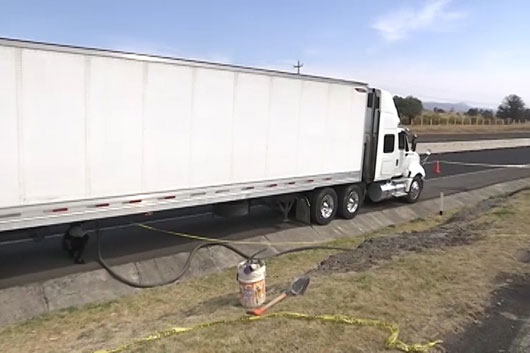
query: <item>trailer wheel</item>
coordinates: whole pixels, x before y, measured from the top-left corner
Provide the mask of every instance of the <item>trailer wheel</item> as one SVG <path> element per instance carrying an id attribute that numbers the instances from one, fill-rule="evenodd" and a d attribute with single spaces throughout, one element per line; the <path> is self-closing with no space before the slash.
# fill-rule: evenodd
<path id="1" fill-rule="evenodd" d="M 328 187 L 313 191 L 311 199 L 310 213 L 312 222 L 319 225 L 325 225 L 330 223 L 335 216 L 337 211 L 338 205 L 337 195 L 334 189 Z"/>
<path id="2" fill-rule="evenodd" d="M 404 198 L 409 203 L 415 203 L 419 198 L 421 194 L 423 187 L 423 181 L 421 177 L 422 176 L 416 175 L 418 176 L 415 176 L 411 184 L 410 189 L 408 193 Z"/>
<path id="3" fill-rule="evenodd" d="M 363 197 L 361 189 L 358 185 L 349 185 L 343 187 L 338 190 L 338 212 L 340 216 L 346 219 L 351 219 L 355 217 L 359 210 L 361 206 L 363 201 Z"/>

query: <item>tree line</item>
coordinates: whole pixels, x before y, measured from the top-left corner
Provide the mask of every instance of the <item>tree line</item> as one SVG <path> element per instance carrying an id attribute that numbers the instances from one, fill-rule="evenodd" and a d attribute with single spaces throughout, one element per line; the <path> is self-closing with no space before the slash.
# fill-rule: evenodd
<path id="1" fill-rule="evenodd" d="M 472 117 L 479 116 L 479 115 L 486 119 L 490 119 L 496 116 L 497 118 L 504 119 L 525 120 L 530 121 L 530 108 L 527 108 L 522 98 L 514 94 L 506 96 L 498 107 L 496 112 L 490 109 L 474 108 L 470 108 L 465 114 Z M 413 119 L 421 115 L 424 110 L 423 104 L 421 100 L 415 97 L 411 96 L 404 97 L 394 96 L 394 101 L 400 117 L 405 123 L 410 124 Z M 446 111 L 440 108 L 434 107 L 434 113 L 446 113 Z"/>

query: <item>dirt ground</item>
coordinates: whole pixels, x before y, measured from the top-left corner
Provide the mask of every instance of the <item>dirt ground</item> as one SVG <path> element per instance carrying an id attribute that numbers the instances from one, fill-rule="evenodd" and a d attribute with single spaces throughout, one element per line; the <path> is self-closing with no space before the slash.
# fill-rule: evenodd
<path id="1" fill-rule="evenodd" d="M 483 315 L 479 318 L 478 323 L 472 323 L 467 326 L 462 333 L 449 334 L 444 340 L 444 346 L 447 352 L 485 353 L 492 352 L 526 353 L 530 352 L 530 276 L 513 276 L 506 278 L 499 278 L 499 281 L 505 285 L 492 293 L 491 303 Z"/>
<path id="2" fill-rule="evenodd" d="M 449 352 L 501 352 L 522 353 L 511 347 L 523 347 L 528 337 L 524 333 L 528 326 L 530 263 L 530 191 L 525 191 L 504 199 L 491 199 L 444 217 L 438 216 L 387 229 L 364 238 L 354 237 L 341 239 L 329 245 L 352 247 L 349 252 L 311 251 L 267 260 L 267 284 L 268 298 L 273 298 L 295 277 L 306 272 L 311 278 L 311 283 L 304 297 L 290 298 L 278 305 L 273 311 L 291 311 L 317 315 L 334 314 L 388 321 L 400 326 L 400 339 L 408 343 L 418 343 L 441 339 L 445 341 L 437 350 Z M 185 327 L 215 320 L 240 318 L 245 312 L 239 305 L 234 270 L 230 269 L 209 276 L 139 293 L 117 301 L 54 313 L 0 330 L 0 352 L 92 352 L 98 349 L 118 347 L 133 340 L 170 327 Z M 330 323 L 308 322 L 280 319 L 216 326 L 129 347 L 128 352 L 386 352 L 384 343 L 389 332 L 371 327 L 351 327 Z"/>
<path id="3" fill-rule="evenodd" d="M 335 273 L 355 271 L 364 271 L 379 263 L 382 260 L 387 260 L 394 256 L 399 256 L 401 252 L 414 251 L 418 252 L 427 249 L 439 249 L 451 246 L 456 246 L 467 245 L 481 236 L 465 227 L 467 223 L 477 217 L 477 215 L 489 209 L 499 202 L 498 198 L 480 203 L 477 207 L 462 215 L 455 215 L 445 222 L 437 227 L 436 230 L 431 229 L 424 231 L 415 231 L 382 237 L 375 237 L 366 240 L 351 252 L 345 252 L 333 255 L 321 262 L 316 270 L 311 273 Z"/>

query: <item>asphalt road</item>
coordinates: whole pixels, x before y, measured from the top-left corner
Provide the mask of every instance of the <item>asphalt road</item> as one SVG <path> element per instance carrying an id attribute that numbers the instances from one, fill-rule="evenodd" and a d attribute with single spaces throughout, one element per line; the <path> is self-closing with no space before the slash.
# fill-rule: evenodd
<path id="1" fill-rule="evenodd" d="M 436 198 L 442 190 L 447 195 L 452 193 L 484 187 L 493 184 L 530 176 L 530 169 L 500 168 L 481 166 L 449 165 L 442 161 L 449 161 L 502 164 L 530 164 L 530 147 L 509 149 L 467 152 L 432 155 L 430 163 L 426 166 L 427 178 L 421 199 Z M 85 258 L 87 263 L 83 265 L 75 265 L 65 255 L 61 247 L 61 238 L 57 236 L 38 241 L 11 242 L 0 246 L 0 288 L 57 277 L 68 274 L 95 269 L 99 267 L 96 261 L 96 245 L 93 235 L 87 248 Z M 258 205 L 249 216 L 228 219 L 212 216 L 207 206 L 191 210 L 166 212 L 160 215 L 148 217 L 144 215 L 133 217 L 135 222 L 149 222 L 154 226 L 175 231 L 211 237 L 238 239 L 274 232 L 283 229 L 302 226 L 293 222 L 282 222 L 282 216 L 277 212 Z M 145 230 L 134 226 L 104 230 L 103 254 L 112 265 L 162 256 L 191 249 L 196 243 L 181 238 Z M 360 212 L 366 212 L 403 205 L 400 200 L 391 200 L 377 204 L 366 204 Z M 435 160 L 441 160 L 441 174 L 432 173 Z M 107 221 L 107 225 L 116 225 L 117 221 Z"/>
<path id="2" fill-rule="evenodd" d="M 519 132 L 510 132 L 488 133 L 473 133 L 451 134 L 440 134 L 418 133 L 419 140 L 418 138 L 419 143 L 424 142 L 436 142 L 459 141 L 488 140 L 499 139 L 530 138 L 530 131 L 521 131 Z"/>

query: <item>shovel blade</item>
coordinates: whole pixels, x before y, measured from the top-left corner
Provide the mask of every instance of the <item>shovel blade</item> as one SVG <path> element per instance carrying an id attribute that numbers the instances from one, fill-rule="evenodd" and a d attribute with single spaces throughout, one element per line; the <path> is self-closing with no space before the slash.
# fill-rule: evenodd
<path id="1" fill-rule="evenodd" d="M 310 282 L 310 277 L 306 276 L 302 276 L 295 279 L 291 284 L 291 286 L 289 290 L 289 294 L 296 296 L 303 295 L 305 292 Z"/>

